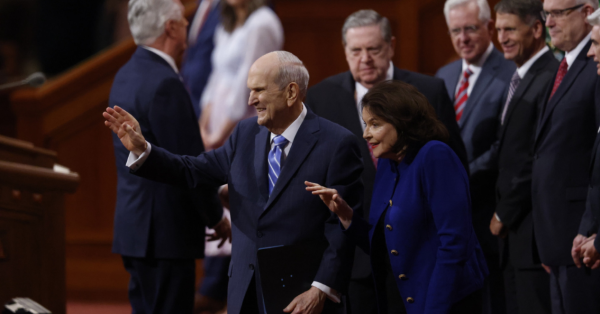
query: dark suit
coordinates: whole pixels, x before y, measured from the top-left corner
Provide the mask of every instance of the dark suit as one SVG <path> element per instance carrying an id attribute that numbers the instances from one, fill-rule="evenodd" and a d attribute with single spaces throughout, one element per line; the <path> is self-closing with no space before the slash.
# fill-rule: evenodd
<path id="1" fill-rule="evenodd" d="M 495 209 L 495 187 L 497 176 L 497 169 L 494 162 L 492 145 L 496 142 L 499 124 L 499 118 L 510 80 L 516 68 L 513 62 L 504 59 L 503 54 L 494 48 L 484 63 L 467 101 L 462 115 L 458 123 L 462 138 L 466 148 L 470 171 L 470 182 L 474 228 L 486 257 L 490 271 L 484 291 L 484 304 L 495 313 L 502 313 L 505 305 L 503 294 L 503 278 L 498 264 L 499 254 L 498 239 L 492 235 L 489 229 L 489 224 Z M 444 80 L 451 99 L 454 103 L 456 88 L 459 83 L 462 71 L 462 58 L 441 68 L 436 75 Z"/>
<path id="2" fill-rule="evenodd" d="M 191 313 L 193 307 L 194 281 L 194 259 L 203 257 L 204 245 L 204 225 L 213 226 L 221 220 L 222 210 L 216 196 L 216 189 L 212 187 L 186 191 L 169 185 L 148 181 L 130 174 L 125 164 L 129 153 L 113 133 L 118 182 L 114 227 L 113 253 L 122 254 L 127 270 L 131 273 L 130 298 L 134 310 L 143 313 Z M 139 46 L 130 60 L 120 69 L 115 78 L 109 100 L 110 107 L 118 105 L 132 114 L 139 121 L 142 133 L 147 139 L 169 151 L 180 154 L 199 154 L 204 150 L 189 97 L 177 74 L 163 58 Z"/>
<path id="3" fill-rule="evenodd" d="M 585 236 L 591 236 L 592 234 L 596 234 L 600 235 L 600 155 L 600 136 L 597 134 L 592 153 L 592 157 L 589 169 L 590 169 L 590 181 L 586 203 L 586 210 L 583 216 L 580 224 L 579 233 Z M 594 245 L 600 253 L 600 238 L 597 237 L 594 241 Z"/>
<path id="4" fill-rule="evenodd" d="M 362 174 L 362 178 L 365 188 L 364 204 L 370 204 L 376 170 L 371 160 L 369 149 L 366 141 L 362 140 L 362 119 L 358 114 L 355 95 L 355 81 L 350 71 L 348 71 L 328 78 L 310 88 L 307 93 L 306 104 L 318 115 L 339 124 L 349 130 L 360 139 L 359 144 L 365 169 Z M 442 81 L 428 76 L 401 69 L 394 68 L 393 79 L 405 82 L 414 86 L 425 95 L 436 111 L 439 119 L 444 123 L 450 134 L 449 145 L 460 158 L 463 163 L 467 168 L 466 152 L 455 120 L 454 109 L 446 94 L 445 88 Z M 368 254 L 361 250 L 356 250 L 355 262 L 352 274 L 352 281 L 350 285 L 349 298 L 353 313 L 374 313 L 378 309 L 372 300 L 375 295 L 374 287 L 371 279 L 371 267 Z M 364 207 L 364 218 L 368 221 L 369 213 L 369 206 Z"/>
<path id="5" fill-rule="evenodd" d="M 190 94 L 196 118 L 200 116 L 200 107 L 199 102 L 212 70 L 212 63 L 211 58 L 214 47 L 214 35 L 216 28 L 220 22 L 220 10 L 221 6 L 217 3 L 211 8 L 204 22 L 196 40 L 195 44 L 188 47 L 184 56 L 181 68 L 181 75 Z"/>
<path id="6" fill-rule="evenodd" d="M 503 124 L 500 129 L 498 145 L 498 163 L 499 173 L 496 187 L 497 199 L 496 211 L 502 222 L 508 230 L 508 236 L 501 243 L 501 263 L 505 269 L 505 281 L 508 313 L 550 313 L 550 297 L 549 276 L 541 267 L 533 232 L 531 196 L 531 169 L 533 158 L 532 149 L 539 112 L 544 105 L 546 88 L 552 83 L 559 63 L 551 51 L 547 51 L 534 62 L 521 80 L 508 106 Z"/>
<path id="7" fill-rule="evenodd" d="M 288 245 L 310 241 L 320 242 L 326 246 L 325 252 L 317 250 L 312 254 L 317 254 L 322 260 L 313 280 L 344 293 L 349 280 L 354 252 L 353 246 L 348 243 L 339 226 L 339 221 L 318 197 L 305 190 L 305 181 L 315 182 L 338 190 L 351 207 L 359 211 L 362 204 L 363 189 L 360 177 L 363 167 L 356 139 L 348 130 L 308 112 L 293 141 L 289 154 L 282 163 L 282 170 L 271 194 L 268 194 L 268 175 L 267 155 L 270 148 L 270 133 L 265 127 L 257 125 L 257 118 L 250 118 L 240 122 L 224 146 L 196 157 L 174 155 L 158 147 L 154 147 L 142 167 L 134 173 L 143 177 L 187 188 L 193 188 L 202 183 L 217 185 L 228 183 L 229 189 L 233 239 L 232 261 L 229 270 L 228 313 L 234 314 L 252 312 L 247 308 L 242 308 L 244 297 L 253 298 L 247 291 L 254 291 L 249 286 L 251 282 L 256 282 L 254 300 L 259 300 L 258 307 L 263 312 L 260 279 L 257 263 L 257 248 Z M 340 307 L 327 300 L 325 313 L 333 313 Z"/>
<path id="8" fill-rule="evenodd" d="M 590 46 L 589 41 L 583 48 L 570 67 L 552 98 L 548 99 L 540 117 L 536 132 L 532 179 L 533 225 L 541 262 L 553 268 L 551 276 L 553 310 L 562 307 L 568 313 L 600 313 L 600 299 L 596 295 L 600 288 L 600 271 L 596 270 L 588 274 L 582 269 L 575 268 L 571 255 L 572 242 L 577 234 L 585 206 L 589 183 L 589 167 L 592 149 L 600 122 L 600 81 L 598 77 L 596 64 L 593 59 L 586 56 Z M 552 90 L 550 85 L 545 96 L 547 100 Z"/>

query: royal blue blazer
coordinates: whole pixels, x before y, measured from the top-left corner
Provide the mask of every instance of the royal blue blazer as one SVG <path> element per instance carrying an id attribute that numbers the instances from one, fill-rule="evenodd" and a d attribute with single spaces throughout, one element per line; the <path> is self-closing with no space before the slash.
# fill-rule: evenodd
<path id="1" fill-rule="evenodd" d="M 472 226 L 468 176 L 458 157 L 446 144 L 438 141 L 429 141 L 420 150 L 408 154 L 403 161 L 398 164 L 387 159 L 379 159 L 368 224 L 358 215 L 354 215 L 351 225 L 345 232 L 365 251 L 371 253 L 371 246 L 376 224 L 384 213 L 384 233 L 389 257 L 397 286 L 408 313 L 447 313 L 454 304 L 470 294 L 483 287 L 483 280 L 489 274 L 482 251 Z M 379 303 L 385 302 L 385 291 L 377 291 Z M 388 271 L 384 269 L 373 269 L 374 273 Z"/>

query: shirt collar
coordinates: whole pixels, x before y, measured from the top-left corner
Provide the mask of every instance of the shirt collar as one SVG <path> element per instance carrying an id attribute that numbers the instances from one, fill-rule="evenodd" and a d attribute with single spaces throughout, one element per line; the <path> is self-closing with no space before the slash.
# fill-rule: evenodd
<path id="1" fill-rule="evenodd" d="M 146 46 L 142 46 L 143 48 L 148 50 L 156 54 L 167 62 L 172 68 L 175 72 L 175 73 L 179 74 L 176 64 L 173 58 L 167 54 L 160 50 L 150 47 Z"/>
<path id="2" fill-rule="evenodd" d="M 467 64 L 466 60 L 464 58 L 462 61 L 462 72 L 464 72 L 467 68 L 467 67 L 474 73 L 472 74 L 477 74 L 481 71 L 482 67 L 491 53 L 494 48 L 493 43 L 490 42 L 490 44 L 487 49 L 482 56 L 478 61 L 478 62 L 471 64 Z"/>
<path id="3" fill-rule="evenodd" d="M 301 113 L 291 125 L 281 134 L 289 143 L 293 142 L 295 137 L 307 114 L 307 109 L 306 107 L 303 103 L 303 108 Z M 271 132 L 270 141 L 272 144 L 274 137 L 278 135 Z"/>
<path id="4" fill-rule="evenodd" d="M 546 44 L 543 48 L 532 57 L 524 63 L 521 67 L 517 68 L 517 72 L 520 78 L 522 79 L 526 74 L 533 64 L 534 63 L 545 53 L 550 50 Z"/>
<path id="5" fill-rule="evenodd" d="M 591 31 L 574 49 L 568 52 L 565 52 L 565 56 L 568 67 L 569 70 L 571 66 L 574 62 L 576 58 L 584 47 L 587 44 L 591 37 Z"/>

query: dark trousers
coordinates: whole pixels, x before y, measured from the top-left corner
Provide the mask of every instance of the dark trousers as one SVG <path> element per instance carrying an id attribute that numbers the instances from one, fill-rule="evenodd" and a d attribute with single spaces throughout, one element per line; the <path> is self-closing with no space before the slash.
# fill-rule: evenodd
<path id="1" fill-rule="evenodd" d="M 256 281 L 254 275 L 249 285 L 244 298 L 240 312 L 244 314 L 260 314 L 257 300 Z"/>
<path id="2" fill-rule="evenodd" d="M 201 285 L 198 291 L 200 294 L 216 300 L 227 300 L 228 280 L 229 282 L 228 270 L 231 259 L 231 256 L 206 256 L 203 261 L 204 273 L 204 277 Z"/>
<path id="3" fill-rule="evenodd" d="M 195 263 L 194 259 L 168 259 L 138 258 L 122 256 L 125 268 L 130 275 L 128 294 L 133 314 L 157 314 L 170 313 L 193 314 L 195 282 Z"/>
<path id="4" fill-rule="evenodd" d="M 350 312 L 352 314 L 378 314 L 377 301 L 376 303 L 377 298 L 373 280 L 370 276 L 364 279 L 354 279 L 350 281 L 348 292 L 348 297 Z"/>
<path id="5" fill-rule="evenodd" d="M 500 258 L 498 255 L 486 254 L 485 256 L 490 274 L 484 279 L 484 286 L 481 292 L 483 297 L 483 314 L 506 314 L 506 306 L 503 273 L 498 262 Z"/>
<path id="6" fill-rule="evenodd" d="M 483 297 L 481 289 L 472 293 L 456 303 L 450 308 L 449 314 L 482 314 L 482 303 Z"/>
<path id="7" fill-rule="evenodd" d="M 591 270 L 585 267 L 579 268 L 573 265 L 561 266 L 553 267 L 550 276 L 550 280 L 552 312 L 554 314 L 600 313 L 600 270 Z"/>
<path id="8" fill-rule="evenodd" d="M 507 313 L 514 314 L 527 314 L 531 313 L 540 314 L 551 314 L 550 289 L 550 277 L 542 267 L 530 268 L 522 269 L 516 268 L 509 262 L 505 268 L 504 273 L 506 292 L 506 303 Z"/>

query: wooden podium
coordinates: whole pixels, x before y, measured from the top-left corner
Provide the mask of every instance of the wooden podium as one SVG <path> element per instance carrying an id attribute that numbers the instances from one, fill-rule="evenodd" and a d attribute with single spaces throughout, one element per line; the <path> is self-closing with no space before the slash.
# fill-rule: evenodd
<path id="1" fill-rule="evenodd" d="M 54 314 L 66 314 L 65 263 L 65 230 L 64 193 L 74 193 L 79 183 L 79 176 L 66 170 L 55 171 L 56 152 L 35 147 L 30 143 L 6 137 L 0 135 L 0 308 L 13 297 L 28 297 L 46 307 Z"/>

